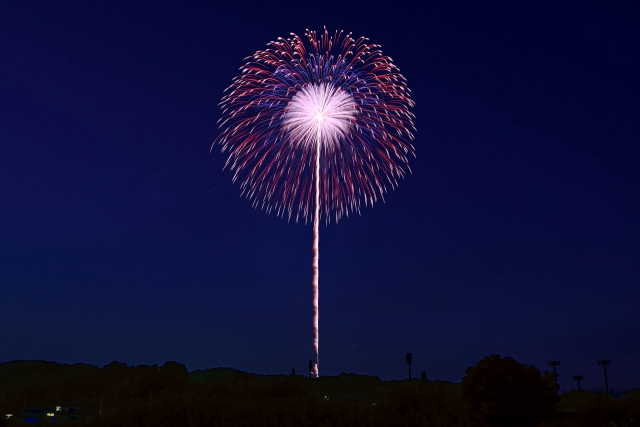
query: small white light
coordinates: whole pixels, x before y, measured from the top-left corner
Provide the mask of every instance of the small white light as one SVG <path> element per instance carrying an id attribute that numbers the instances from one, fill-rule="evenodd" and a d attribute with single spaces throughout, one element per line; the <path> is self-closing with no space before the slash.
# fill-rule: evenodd
<path id="1" fill-rule="evenodd" d="M 61 411 L 61 406 L 57 406 L 56 409 L 56 411 Z"/>
<path id="2" fill-rule="evenodd" d="M 7 419 L 13 416 L 13 414 L 5 414 L 6 418 Z"/>

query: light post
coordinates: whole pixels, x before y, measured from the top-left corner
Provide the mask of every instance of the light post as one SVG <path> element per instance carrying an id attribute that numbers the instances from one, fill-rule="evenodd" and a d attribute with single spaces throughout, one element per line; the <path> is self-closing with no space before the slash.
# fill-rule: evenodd
<path id="1" fill-rule="evenodd" d="M 550 361 L 548 361 L 548 366 L 552 366 L 553 368 L 554 377 L 556 385 L 558 384 L 558 377 L 556 371 L 556 366 L 560 365 L 560 361 L 554 360 Z"/>
<path id="2" fill-rule="evenodd" d="M 580 385 L 580 380 L 584 379 L 583 378 L 583 376 L 577 375 L 578 376 L 573 376 L 573 379 L 576 380 L 577 380 L 578 388 L 578 390 L 581 390 Z"/>
<path id="3" fill-rule="evenodd" d="M 406 361 L 408 365 L 409 371 L 409 379 L 411 379 L 411 369 L 412 357 L 412 353 L 406 353 Z"/>
<path id="4" fill-rule="evenodd" d="M 602 365 L 603 367 L 604 372 L 605 384 L 606 393 L 607 395 L 609 394 L 608 389 L 608 384 L 606 370 L 606 366 L 611 364 L 609 360 L 598 360 L 597 363 L 598 365 Z"/>

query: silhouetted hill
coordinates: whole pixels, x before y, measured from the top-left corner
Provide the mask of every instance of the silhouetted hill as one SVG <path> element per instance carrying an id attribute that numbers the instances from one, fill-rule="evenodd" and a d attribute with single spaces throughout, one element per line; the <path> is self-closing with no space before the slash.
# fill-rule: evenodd
<path id="1" fill-rule="evenodd" d="M 42 386 L 59 384 L 79 376 L 84 376 L 94 374 L 101 369 L 92 365 L 81 363 L 77 363 L 72 365 L 55 363 L 42 360 L 36 361 L 19 360 L 10 362 L 0 363 L 0 390 L 27 388 L 35 386 Z"/>

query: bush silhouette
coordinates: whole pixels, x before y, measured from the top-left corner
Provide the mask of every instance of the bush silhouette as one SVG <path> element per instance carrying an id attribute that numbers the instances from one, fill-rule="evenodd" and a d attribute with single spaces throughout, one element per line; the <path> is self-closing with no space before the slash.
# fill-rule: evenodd
<path id="1" fill-rule="evenodd" d="M 509 357 L 502 358 L 496 354 L 487 356 L 474 366 L 466 369 L 466 375 L 462 380 L 463 397 L 469 403 L 472 414 L 480 420 L 494 426 L 532 426 L 542 420 L 553 416 L 558 398 L 558 387 L 554 380 L 553 374 L 546 372 L 542 375 L 539 370 L 533 366 L 521 364 Z"/>

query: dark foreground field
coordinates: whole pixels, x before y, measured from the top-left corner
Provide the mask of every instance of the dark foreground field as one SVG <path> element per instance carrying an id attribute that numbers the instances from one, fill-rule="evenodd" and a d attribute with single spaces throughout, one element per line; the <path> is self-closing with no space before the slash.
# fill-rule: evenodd
<path id="1" fill-rule="evenodd" d="M 70 405 L 84 409 L 83 417 L 69 424 L 88 426 L 172 426 L 194 427 L 199 426 L 451 426 L 588 426 L 640 426 L 640 392 L 631 392 L 619 398 L 593 393 L 575 391 L 559 396 L 551 374 L 542 374 L 532 366 L 522 365 L 512 359 L 491 355 L 468 369 L 462 384 L 422 380 L 382 381 L 376 377 L 348 374 L 314 380 L 301 376 L 273 375 L 256 375 L 225 368 L 188 372 L 184 365 L 170 361 L 162 366 L 127 366 L 116 361 L 101 368 L 85 364 L 65 365 L 42 361 L 19 361 L 0 364 L 0 426 L 24 424 L 26 417 L 20 415 L 24 408 L 34 409 Z M 30 417 L 39 424 L 49 424 L 51 420 L 45 412 Z M 4 414 L 15 414 L 7 422 Z M 63 419 L 57 416 L 57 425 Z"/>

